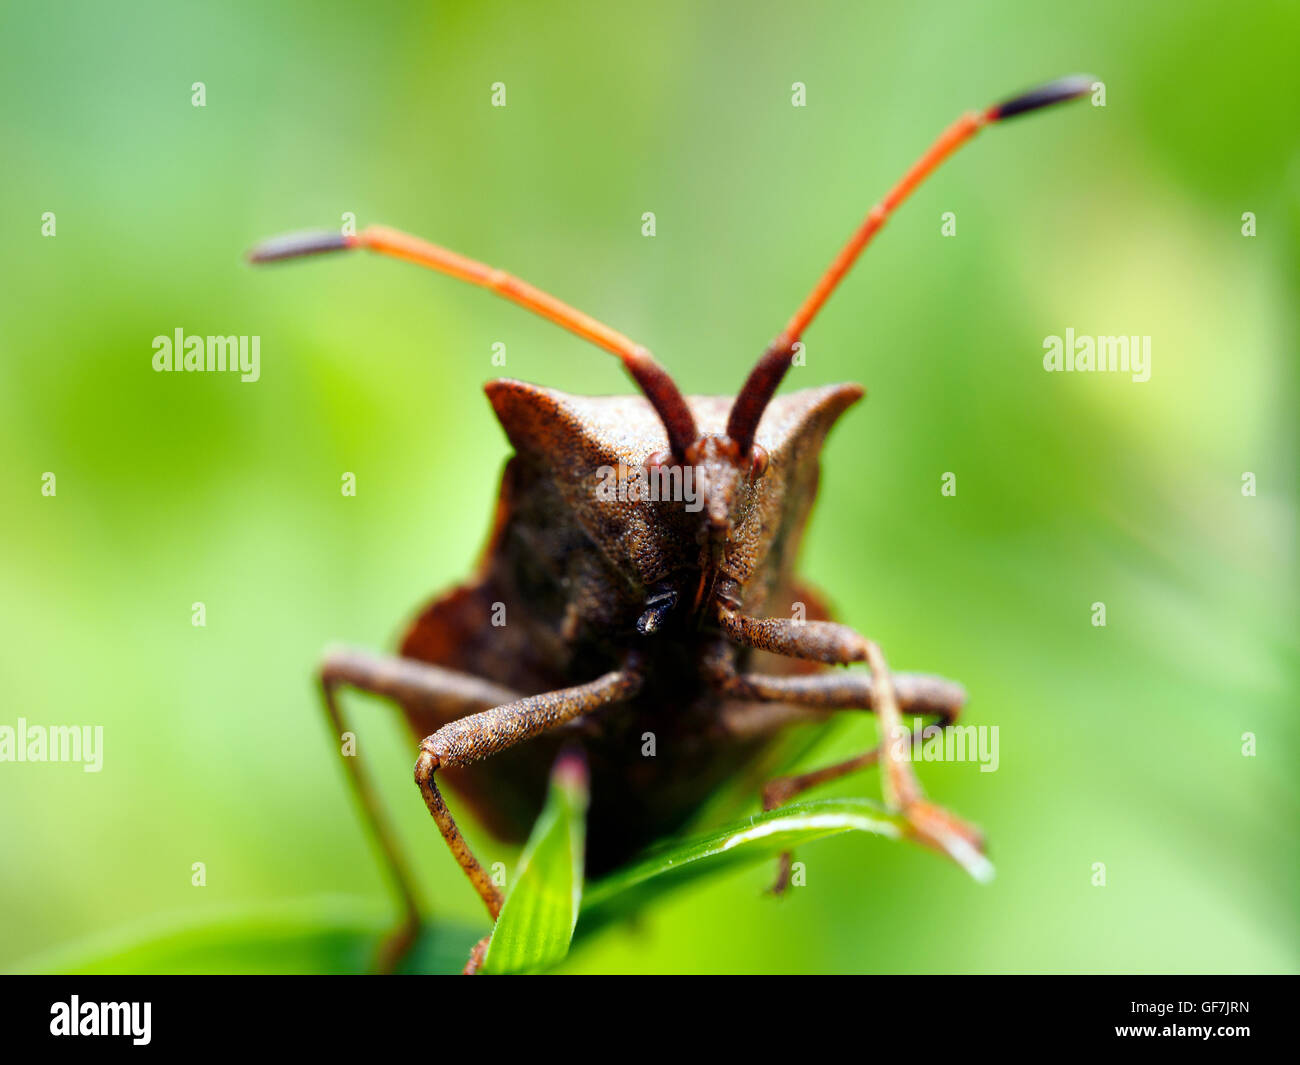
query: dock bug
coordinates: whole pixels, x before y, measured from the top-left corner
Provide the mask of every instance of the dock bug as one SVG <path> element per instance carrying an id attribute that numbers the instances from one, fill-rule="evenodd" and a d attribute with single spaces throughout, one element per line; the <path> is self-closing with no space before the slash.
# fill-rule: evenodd
<path id="1" fill-rule="evenodd" d="M 871 211 L 754 367 L 735 398 L 687 396 L 643 346 L 514 276 L 383 226 L 356 233 L 293 235 L 267 241 L 249 254 L 257 263 L 360 247 L 477 284 L 577 334 L 620 359 L 641 394 L 609 397 L 575 396 L 514 380 L 492 380 L 485 391 L 515 453 L 506 464 L 489 540 L 474 576 L 428 605 L 411 623 L 395 656 L 348 649 L 329 652 L 319 671 L 325 706 L 336 734 L 344 732 L 338 690 L 347 686 L 394 700 L 420 742 L 414 780 L 452 853 L 495 920 L 504 897 L 462 835 L 438 785 L 448 783 L 489 832 L 507 841 L 524 839 L 540 807 L 547 773 L 562 743 L 579 740 L 589 762 L 592 791 L 586 873 L 609 871 L 647 845 L 681 827 L 707 797 L 761 754 L 784 728 L 841 710 L 875 711 L 879 718 L 881 745 L 845 762 L 773 781 L 762 791 L 765 809 L 780 805 L 813 786 L 880 763 L 886 803 L 905 818 L 915 839 L 951 857 L 983 849 L 979 831 L 925 799 L 908 758 L 902 715 L 933 716 L 942 727 L 954 722 L 966 696 L 959 685 L 939 677 L 890 671 L 877 644 L 829 618 L 817 595 L 794 576 L 797 551 L 817 486 L 820 451 L 829 428 L 864 394 L 856 384 L 831 385 L 773 398 L 812 320 L 886 219 L 942 161 L 987 125 L 1089 93 L 1093 79 L 1071 76 L 962 117 L 948 128 Z M 358 758 L 344 760 L 404 905 L 405 918 L 387 946 L 390 963 L 411 941 L 420 920 L 410 875 Z M 637 480 L 690 470 L 691 501 L 666 493 L 597 491 L 611 468 Z M 766 616 L 804 603 L 805 617 Z M 789 880 L 789 855 L 782 860 L 776 890 Z M 655 757 L 641 751 L 647 733 L 655 735 Z M 824 668 L 866 662 L 864 672 Z M 504 608 L 507 624 L 491 623 Z"/>

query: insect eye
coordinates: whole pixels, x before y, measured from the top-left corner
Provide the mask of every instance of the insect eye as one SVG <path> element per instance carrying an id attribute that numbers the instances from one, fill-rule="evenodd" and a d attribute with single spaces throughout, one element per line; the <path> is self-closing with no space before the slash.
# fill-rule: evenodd
<path id="1" fill-rule="evenodd" d="M 659 630 L 668 614 L 672 611 L 676 604 L 678 596 L 674 589 L 651 596 L 646 602 L 646 609 L 637 622 L 637 630 L 642 635 L 651 635 Z"/>
<path id="2" fill-rule="evenodd" d="M 751 460 L 750 477 L 755 480 L 763 476 L 768 467 L 769 457 L 767 452 L 759 444 L 753 444 L 751 450 Z"/>

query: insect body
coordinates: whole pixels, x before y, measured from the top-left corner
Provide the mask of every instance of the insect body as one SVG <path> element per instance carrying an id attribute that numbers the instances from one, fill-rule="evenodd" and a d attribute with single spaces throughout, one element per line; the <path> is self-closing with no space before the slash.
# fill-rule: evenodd
<path id="1" fill-rule="evenodd" d="M 503 897 L 462 836 L 439 785 L 448 782 L 491 832 L 505 839 L 523 839 L 539 810 L 548 769 L 562 743 L 580 741 L 592 771 L 586 871 L 599 874 L 684 823 L 718 787 L 757 759 L 785 727 L 847 709 L 877 712 L 882 739 L 903 735 L 902 713 L 953 722 L 966 698 L 958 684 L 934 676 L 891 673 L 878 646 L 829 618 L 814 592 L 798 583 L 793 566 L 816 488 L 820 450 L 831 425 L 863 394 L 857 385 L 832 385 L 773 398 L 808 324 L 889 215 L 943 159 L 987 124 L 1089 92 L 1091 78 L 1066 78 L 955 122 L 870 213 L 751 372 L 737 397 L 684 397 L 662 366 L 631 340 L 516 278 L 410 236 L 376 226 L 357 235 L 299 235 L 268 241 L 250 254 L 257 263 L 357 247 L 404 259 L 484 287 L 567 328 L 620 358 L 642 395 L 583 398 L 512 380 L 492 381 L 486 393 L 515 451 L 505 469 L 489 541 L 474 577 L 433 602 L 410 625 L 396 657 L 342 649 L 328 654 L 320 670 L 325 704 L 337 733 L 344 730 L 337 693 L 345 685 L 395 700 L 420 742 L 414 777 L 433 819 L 494 920 Z M 768 809 L 816 785 L 879 762 L 886 802 L 904 816 L 916 840 L 963 860 L 983 848 L 978 831 L 925 799 L 900 744 L 883 741 L 878 748 L 823 770 L 772 781 L 762 793 Z M 357 758 L 344 760 L 403 900 L 406 920 L 390 942 L 388 962 L 409 943 L 419 923 L 416 901 L 401 854 Z M 610 476 L 619 484 L 668 486 L 666 491 L 608 491 Z M 654 736 L 656 757 L 642 757 L 646 735 Z M 806 617 L 787 617 L 795 601 L 806 605 Z M 824 668 L 862 662 L 866 672 Z M 776 887 L 789 876 L 785 857 Z"/>

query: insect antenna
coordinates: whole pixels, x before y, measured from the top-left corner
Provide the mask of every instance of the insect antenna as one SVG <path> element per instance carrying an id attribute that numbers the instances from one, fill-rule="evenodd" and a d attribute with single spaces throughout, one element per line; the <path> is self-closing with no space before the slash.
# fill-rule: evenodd
<path id="1" fill-rule="evenodd" d="M 249 252 L 248 257 L 254 263 L 274 262 L 329 252 L 361 248 L 420 265 L 484 288 L 580 336 L 619 358 L 657 413 L 666 428 L 673 456 L 681 462 L 697 435 L 694 419 L 682 394 L 664 367 L 643 347 L 613 329 L 512 275 L 415 237 L 386 227 L 374 226 L 352 235 L 328 232 L 293 234 L 264 241 Z"/>
<path id="2" fill-rule="evenodd" d="M 866 217 L 819 280 L 816 286 L 757 362 L 731 408 L 726 433 L 744 455 L 750 450 L 761 415 L 793 361 L 795 345 L 827 299 L 892 212 L 948 157 L 986 125 L 1089 94 L 1095 79 L 1081 74 L 1057 80 L 983 110 L 969 112 L 949 126 Z"/>

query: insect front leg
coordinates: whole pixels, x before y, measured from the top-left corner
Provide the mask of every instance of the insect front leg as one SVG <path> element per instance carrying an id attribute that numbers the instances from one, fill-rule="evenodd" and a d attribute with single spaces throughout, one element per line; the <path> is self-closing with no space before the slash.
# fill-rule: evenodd
<path id="1" fill-rule="evenodd" d="M 438 769 L 467 766 L 607 705 L 628 699 L 640 689 L 642 681 L 636 656 L 629 656 L 621 669 L 610 672 L 586 684 L 523 698 L 451 722 L 423 740 L 413 775 L 430 812 L 457 861 L 481 897 L 494 922 L 504 901 L 502 894 L 468 846 L 433 779 Z M 478 944 L 465 971 L 474 972 L 482 959 L 484 943 Z"/>
<path id="2" fill-rule="evenodd" d="M 890 741 L 887 740 L 860 755 L 804 773 L 774 778 L 765 785 L 762 791 L 762 805 L 765 812 L 778 808 L 808 790 L 878 764 L 882 750 Z M 792 866 L 792 852 L 786 851 L 779 856 L 778 872 L 772 888 L 773 894 L 782 895 L 789 883 Z M 947 727 L 957 719 L 961 705 L 960 701 L 955 701 L 941 712 L 939 727 Z M 908 707 L 906 701 L 900 698 L 900 706 L 918 713 L 934 712 L 935 708 Z M 920 737 L 916 733 L 909 733 L 908 741 L 914 745 Z M 838 680 L 833 676 L 826 676 L 827 680 Z M 843 708 L 853 708 L 851 703 Z M 941 678 L 924 678 L 936 680 Z"/>
<path id="3" fill-rule="evenodd" d="M 725 609 L 718 615 L 724 633 L 737 644 L 782 655 L 832 664 L 866 661 L 871 675 L 829 673 L 798 677 L 771 677 L 754 674 L 734 674 L 721 680 L 724 692 L 741 698 L 784 702 L 807 707 L 875 709 L 880 719 L 880 747 L 848 761 L 805 776 L 810 780 L 803 786 L 777 780 L 764 793 L 776 806 L 809 787 L 879 762 L 882 767 L 884 801 L 907 819 L 917 839 L 951 856 L 983 851 L 983 836 L 973 827 L 925 799 L 900 739 L 911 735 L 901 722 L 900 695 L 906 694 L 912 711 L 937 713 L 945 726 L 954 720 L 965 698 L 961 687 L 939 678 L 909 676 L 904 687 L 890 672 L 879 646 L 848 627 L 830 622 L 751 618 Z"/>
<path id="4" fill-rule="evenodd" d="M 722 725 L 730 737 L 746 738 L 771 733 L 789 725 L 825 720 L 836 711 L 851 709 L 874 710 L 874 684 L 870 675 L 855 673 L 825 673 L 802 676 L 779 676 L 735 672 L 730 647 L 717 649 L 707 664 L 716 689 L 732 699 L 747 700 L 725 714 Z M 966 698 L 962 686 L 944 678 L 926 674 L 900 673 L 893 676 L 899 710 L 912 715 L 936 716 L 939 728 L 954 723 Z M 762 791 L 763 810 L 776 809 L 807 790 L 877 764 L 880 754 L 879 746 L 856 757 L 803 774 L 779 777 L 769 781 Z M 792 862 L 790 851 L 779 856 L 778 873 L 771 890 L 782 895 L 789 883 Z"/>
<path id="5" fill-rule="evenodd" d="M 519 697 L 515 692 L 480 678 L 409 659 L 341 648 L 328 650 L 318 671 L 324 706 L 336 739 L 348 731 L 339 705 L 338 690 L 345 686 L 392 699 L 406 706 L 448 717 L 472 713 Z M 413 943 L 420 925 L 419 906 L 411 876 L 392 829 L 359 755 L 342 757 L 349 779 L 400 899 L 403 911 L 401 923 L 382 943 L 374 965 L 383 972 L 392 969 Z"/>

